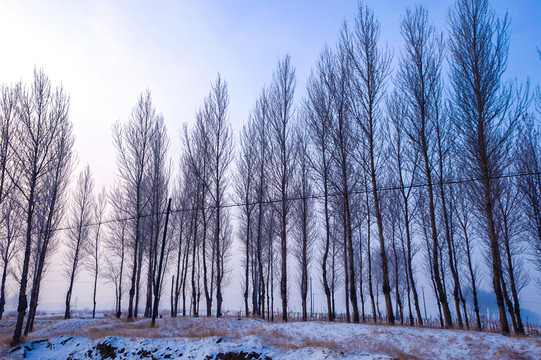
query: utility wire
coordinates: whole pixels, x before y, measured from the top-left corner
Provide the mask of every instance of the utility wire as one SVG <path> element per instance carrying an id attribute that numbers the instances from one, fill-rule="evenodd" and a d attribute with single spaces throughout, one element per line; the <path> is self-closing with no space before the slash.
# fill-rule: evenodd
<path id="1" fill-rule="evenodd" d="M 285 199 L 271 199 L 259 201 L 239 202 L 233 202 L 222 205 L 222 208 L 230 208 L 252 206 L 260 204 L 268 205 L 278 203 L 285 201 L 298 201 L 308 199 L 323 199 L 326 194 L 315 194 L 307 196 L 299 196 L 289 197 Z M 143 214 L 143 215 L 109 219 L 99 222 L 95 222 L 83 225 L 83 227 L 89 227 L 105 225 L 122 222 L 131 221 L 157 215 L 165 215 L 167 211 L 161 211 L 156 214 Z M 420 188 L 427 187 L 428 183 L 419 183 L 401 186 L 392 186 L 377 188 L 377 192 L 384 192 Z M 536 172 L 520 173 L 507 174 L 489 177 L 489 180 L 505 179 L 532 176 L 541 176 L 541 171 Z M 213 204 L 206 206 L 200 206 L 185 208 L 171 209 L 171 213 L 181 213 L 206 210 L 212 210 L 216 208 Z M 443 181 L 443 185 L 452 185 L 476 182 L 484 180 L 484 178 L 467 178 L 463 179 L 455 179 Z M 369 190 L 364 189 L 351 191 L 351 194 L 365 194 L 373 190 Z M 328 197 L 338 197 L 344 195 L 341 191 L 327 194 Z M 67 231 L 75 228 L 70 226 L 56 228 L 55 231 Z M 23 234 L 11 237 L 13 238 L 22 237 L 26 235 Z M 0 240 L 5 240 L 8 238 L 3 236 Z"/>

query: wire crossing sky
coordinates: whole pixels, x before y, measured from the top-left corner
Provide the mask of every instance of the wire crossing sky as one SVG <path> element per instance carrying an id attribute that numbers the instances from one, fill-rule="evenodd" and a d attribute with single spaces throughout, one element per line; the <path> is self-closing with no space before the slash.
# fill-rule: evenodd
<path id="1" fill-rule="evenodd" d="M 70 118 L 74 125 L 79 168 L 89 163 L 96 180 L 96 189 L 113 184 L 116 168 L 111 129 L 115 121 L 126 121 L 141 92 L 150 89 L 154 105 L 164 115 L 171 141 L 170 154 L 173 164 L 177 164 L 181 148 L 179 134 L 183 123 L 193 123 L 195 115 L 218 72 L 227 80 L 230 98 L 230 117 L 236 138 L 241 127 L 246 121 L 262 86 L 269 83 L 278 59 L 287 53 L 291 55 L 297 78 L 296 98 L 297 104 L 305 94 L 305 83 L 324 44 L 335 45 L 342 21 L 352 19 L 358 5 L 357 0 L 318 1 L 303 0 L 299 1 L 118 1 L 30 1 L 0 0 L 0 82 L 9 84 L 19 81 L 30 83 L 34 67 L 43 68 L 54 86 L 61 84 L 70 96 Z M 510 31 L 511 35 L 508 69 L 503 79 L 523 81 L 529 79 L 532 88 L 541 83 L 541 60 L 537 51 L 541 46 L 541 0 L 492 0 L 491 4 L 501 17 L 507 10 L 511 20 Z M 447 36 L 447 12 L 453 0 L 435 1 L 367 0 L 366 4 L 373 9 L 381 24 L 381 38 L 393 54 L 393 68 L 403 46 L 398 24 L 406 6 L 425 5 L 429 10 L 430 21 Z M 50 296 L 43 294 L 42 305 L 57 299 L 53 288 Z M 239 293 L 239 284 L 233 280 L 228 292 Z M 59 278 L 54 269 L 48 280 L 55 281 Z M 65 283 L 58 283 L 58 291 L 63 293 Z M 82 291 L 79 297 L 80 305 L 84 296 Z M 448 66 L 443 64 L 445 78 Z"/>
<path id="2" fill-rule="evenodd" d="M 278 198 L 259 201 L 245 202 L 231 201 L 221 206 L 224 208 L 236 208 L 248 205 L 269 204 L 283 202 L 284 200 Z M 91 227 L 99 225 L 108 225 L 121 222 L 133 221 L 138 218 L 135 215 L 130 217 L 112 218 L 99 222 L 94 222 L 87 224 L 81 226 L 83 227 Z M 416 183 L 414 184 L 401 186 L 397 185 L 382 187 L 378 188 L 378 192 L 390 192 L 405 189 L 419 188 L 429 186 L 425 183 Z M 490 179 L 497 179 L 514 178 L 532 176 L 540 176 L 541 172 L 532 172 L 530 173 L 514 173 L 490 177 Z M 205 210 L 212 210 L 216 208 L 212 204 L 205 207 L 173 208 L 169 213 L 174 213 L 191 212 Z M 463 184 L 480 181 L 480 178 L 463 178 L 447 180 L 442 182 L 443 185 Z M 322 193 L 314 193 L 313 195 L 306 197 L 294 196 L 296 197 L 289 197 L 284 201 L 298 201 L 306 198 L 323 200 L 324 196 Z M 352 194 L 364 194 L 371 191 L 364 189 L 351 191 Z M 65 231 L 74 229 L 68 225 L 63 227 L 58 227 L 55 231 Z M 326 196 L 331 197 L 340 197 L 342 194 L 338 192 L 331 193 Z M 156 215 L 154 214 L 142 214 L 139 218 L 144 218 Z M 158 214 L 164 215 L 168 212 L 164 210 Z M 27 235 L 22 234 L 17 237 L 23 237 Z M 0 238 L 1 241 L 6 238 Z"/>

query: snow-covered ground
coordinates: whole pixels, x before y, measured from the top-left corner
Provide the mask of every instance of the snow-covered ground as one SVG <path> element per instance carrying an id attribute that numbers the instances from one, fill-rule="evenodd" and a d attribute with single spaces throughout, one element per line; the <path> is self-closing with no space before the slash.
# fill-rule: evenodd
<path id="1" fill-rule="evenodd" d="M 138 358 L 161 359 L 308 359 L 312 360 L 329 359 L 541 359 L 541 336 L 532 336 L 518 338 L 486 333 L 452 330 L 423 329 L 417 328 L 317 322 L 269 323 L 257 319 L 213 318 L 196 318 L 158 319 L 156 328 L 151 328 L 149 318 L 128 323 L 124 320 L 98 319 L 78 319 L 64 320 L 41 318 L 36 321 L 36 330 L 26 339 L 27 343 L 15 348 L 9 348 L 9 342 L 14 320 L 9 319 L 0 321 L 1 348 L 0 358 L 54 359 L 129 359 Z"/>

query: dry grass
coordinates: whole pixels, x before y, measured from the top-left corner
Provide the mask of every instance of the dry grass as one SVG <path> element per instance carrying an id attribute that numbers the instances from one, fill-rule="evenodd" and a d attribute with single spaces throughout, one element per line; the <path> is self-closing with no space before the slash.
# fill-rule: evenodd
<path id="1" fill-rule="evenodd" d="M 294 340 L 292 336 L 285 334 L 277 328 L 272 329 L 264 331 L 259 337 L 264 343 L 284 350 L 298 349 L 299 347 Z"/>
<path id="2" fill-rule="evenodd" d="M 345 350 L 343 344 L 330 340 L 325 340 L 310 338 L 306 338 L 302 339 L 302 344 L 301 348 L 308 347 L 319 348 L 331 350 L 336 351 L 343 351 Z"/>
<path id="3" fill-rule="evenodd" d="M 151 338 L 176 337 L 198 338 L 227 336 L 231 337 L 232 334 L 221 328 L 219 324 L 215 324 L 215 320 L 207 319 L 203 319 L 187 323 L 181 319 L 162 319 L 157 323 L 155 327 L 151 327 L 151 323 L 150 319 L 146 319 L 135 321 L 131 321 L 114 319 L 110 320 L 98 321 L 94 324 L 68 331 L 60 329 L 52 329 L 46 333 L 48 337 L 64 335 L 87 337 L 91 339 L 97 339 L 109 336 Z M 44 336 L 38 335 L 30 335 L 29 340 L 33 340 Z M 42 329 L 45 325 L 40 327 Z"/>
<path id="4" fill-rule="evenodd" d="M 531 357 L 526 357 L 514 350 L 506 346 L 501 346 L 494 354 L 494 358 L 498 359 L 519 360 L 523 360 L 531 359 Z"/>
<path id="5" fill-rule="evenodd" d="M 527 347 L 510 347 L 503 344 L 491 345 L 491 341 L 483 341 L 477 333 L 466 334 L 456 333 L 445 336 L 434 335 L 430 333 L 402 332 L 392 327 L 384 326 L 370 327 L 363 330 L 362 335 L 340 336 L 335 337 L 327 333 L 325 325 L 320 330 L 322 334 L 306 333 L 303 326 L 284 327 L 281 323 L 273 324 L 262 322 L 237 320 L 209 318 L 181 318 L 159 318 L 155 328 L 151 327 L 151 319 L 140 319 L 128 322 L 124 319 L 102 319 L 91 321 L 60 322 L 56 319 L 40 319 L 36 324 L 36 331 L 28 336 L 27 342 L 45 338 L 63 335 L 87 337 L 94 340 L 111 336 L 134 338 L 149 338 L 180 337 L 198 339 L 213 337 L 225 337 L 238 340 L 248 336 L 257 337 L 263 344 L 285 351 L 307 348 L 325 349 L 335 353 L 377 353 L 398 359 L 409 360 L 432 358 L 441 349 L 452 347 L 454 342 L 460 342 L 462 354 L 470 358 L 485 358 L 488 353 L 493 354 L 493 358 L 512 359 L 522 359 Z M 12 328 L 9 324 L 0 322 L 0 348 L 9 348 Z M 528 342 L 532 342 L 541 348 L 541 337 L 528 336 Z M 392 341 L 400 337 L 401 341 Z M 402 348 L 406 343 L 409 348 Z"/>
<path id="6" fill-rule="evenodd" d="M 262 326 L 253 326 L 245 333 L 247 337 L 248 336 L 252 335 L 256 336 L 260 336 L 264 334 L 264 333 L 269 330 L 266 329 Z"/>

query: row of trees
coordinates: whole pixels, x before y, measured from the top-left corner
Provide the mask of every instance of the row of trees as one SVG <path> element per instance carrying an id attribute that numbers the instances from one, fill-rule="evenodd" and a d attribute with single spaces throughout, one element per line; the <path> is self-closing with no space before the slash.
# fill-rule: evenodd
<path id="1" fill-rule="evenodd" d="M 528 282 L 527 252 L 538 262 L 539 226 L 537 211 L 539 171 L 537 165 L 538 131 L 533 115 L 528 112 L 530 104 L 528 86 L 503 82 L 509 47 L 508 17 L 499 18 L 484 0 L 458 0 L 450 11 L 448 39 L 431 24 L 424 7 L 408 8 L 400 23 L 403 45 L 393 73 L 390 52 L 379 43 L 380 26 L 372 10 L 361 3 L 352 25 L 344 22 L 335 48 L 325 46 L 308 81 L 305 98 L 296 108 L 292 105 L 295 77 L 289 56 L 280 61 L 269 87 L 263 89 L 241 134 L 236 193 L 240 204 L 239 235 L 244 247 L 244 311 L 273 318 L 273 275 L 278 272 L 283 320 L 287 320 L 287 253 L 292 253 L 296 259 L 304 320 L 307 316 L 307 275 L 312 260 L 317 259 L 330 321 L 336 316 L 335 295 L 339 286 L 344 286 L 346 321 L 365 321 L 368 313 L 378 321 L 380 294 L 384 299 L 386 320 L 423 324 L 417 288 L 419 266 L 433 287 L 442 327 L 470 327 L 471 303 L 477 329 L 483 327 L 477 295 L 480 284 L 480 270 L 486 263 L 498 307 L 501 332 L 509 334 L 508 318 L 516 334 L 524 332 L 518 295 Z M 450 70 L 446 87 L 442 70 L 446 53 Z M 276 272 L 274 259 L 280 259 L 281 268 Z M 364 311 L 367 301 L 372 309 Z"/>
<path id="2" fill-rule="evenodd" d="M 36 313 L 43 275 L 46 271 L 48 254 L 59 247 L 58 230 L 63 218 L 66 202 L 67 188 L 73 164 L 73 142 L 72 125 L 69 119 L 69 99 L 61 87 L 53 89 L 46 75 L 41 71 L 34 71 L 34 82 L 28 88 L 20 84 L 2 87 L 2 101 L 0 105 L 1 136 L 0 205 L 2 212 L 2 239 L 1 243 L 3 272 L 0 294 L 0 316 L 4 312 L 7 272 L 11 269 L 20 286 L 19 290 L 16 327 L 13 342 L 19 343 L 22 333 L 27 309 L 28 315 L 24 330 L 25 334 L 32 330 Z M 15 267 L 10 267 L 12 261 L 17 259 Z"/>
<path id="3" fill-rule="evenodd" d="M 449 13 L 448 39 L 431 24 L 424 7 L 408 8 L 400 22 L 403 45 L 394 70 L 389 50 L 380 45 L 380 24 L 371 9 L 361 3 L 352 23 L 343 23 L 336 46 L 324 46 L 308 81 L 304 99 L 295 104 L 296 74 L 289 55 L 280 60 L 269 85 L 263 88 L 240 134 L 236 158 L 228 110 L 229 100 L 227 84 L 219 74 L 195 117 L 195 124 L 182 128 L 178 176 L 172 178 L 168 135 L 163 116 L 155 109 L 149 90 L 141 95 L 126 122 L 119 122 L 112 128 L 118 168 L 114 185 L 96 195 L 90 167 L 84 167 L 67 198 L 74 162 L 72 125 L 69 119 L 69 98 L 61 87 L 53 89 L 43 71 L 35 71 L 32 85 L 3 86 L 0 107 L 0 191 L 2 280 L 0 290 L 0 318 L 4 311 L 7 275 L 11 274 L 20 286 L 13 344 L 20 343 L 22 333 L 32 332 L 41 286 L 52 253 L 60 249 L 64 254 L 67 284 L 65 318 L 71 317 L 71 298 L 78 273 L 83 267 L 93 275 L 93 317 L 95 313 L 98 278 L 105 278 L 115 289 L 115 315 L 120 318 L 126 301 L 128 319 L 136 318 L 144 300 L 144 316 L 156 318 L 158 306 L 170 277 L 170 315 L 199 315 L 202 299 L 208 315 L 222 316 L 224 288 L 230 281 L 233 238 L 240 240 L 244 312 L 274 321 L 274 291 L 279 289 L 281 320 L 288 321 L 289 290 L 293 276 L 301 298 L 303 320 L 307 320 L 308 281 L 317 272 L 325 295 L 328 320 L 336 319 L 336 294 L 343 289 L 346 321 L 381 321 L 380 297 L 387 323 L 423 324 L 418 289 L 420 272 L 432 286 L 442 327 L 483 327 L 478 298 L 483 268 L 490 274 L 503 334 L 510 333 L 509 318 L 516 333 L 523 333 L 519 293 L 529 281 L 527 258 L 541 272 L 541 144 L 527 86 L 503 82 L 509 46 L 508 17 L 498 18 L 486 0 L 458 0 Z M 445 54 L 449 59 L 448 82 L 442 71 Z M 534 94 L 541 109 L 541 94 Z M 173 200 L 169 230 L 169 211 Z"/>

